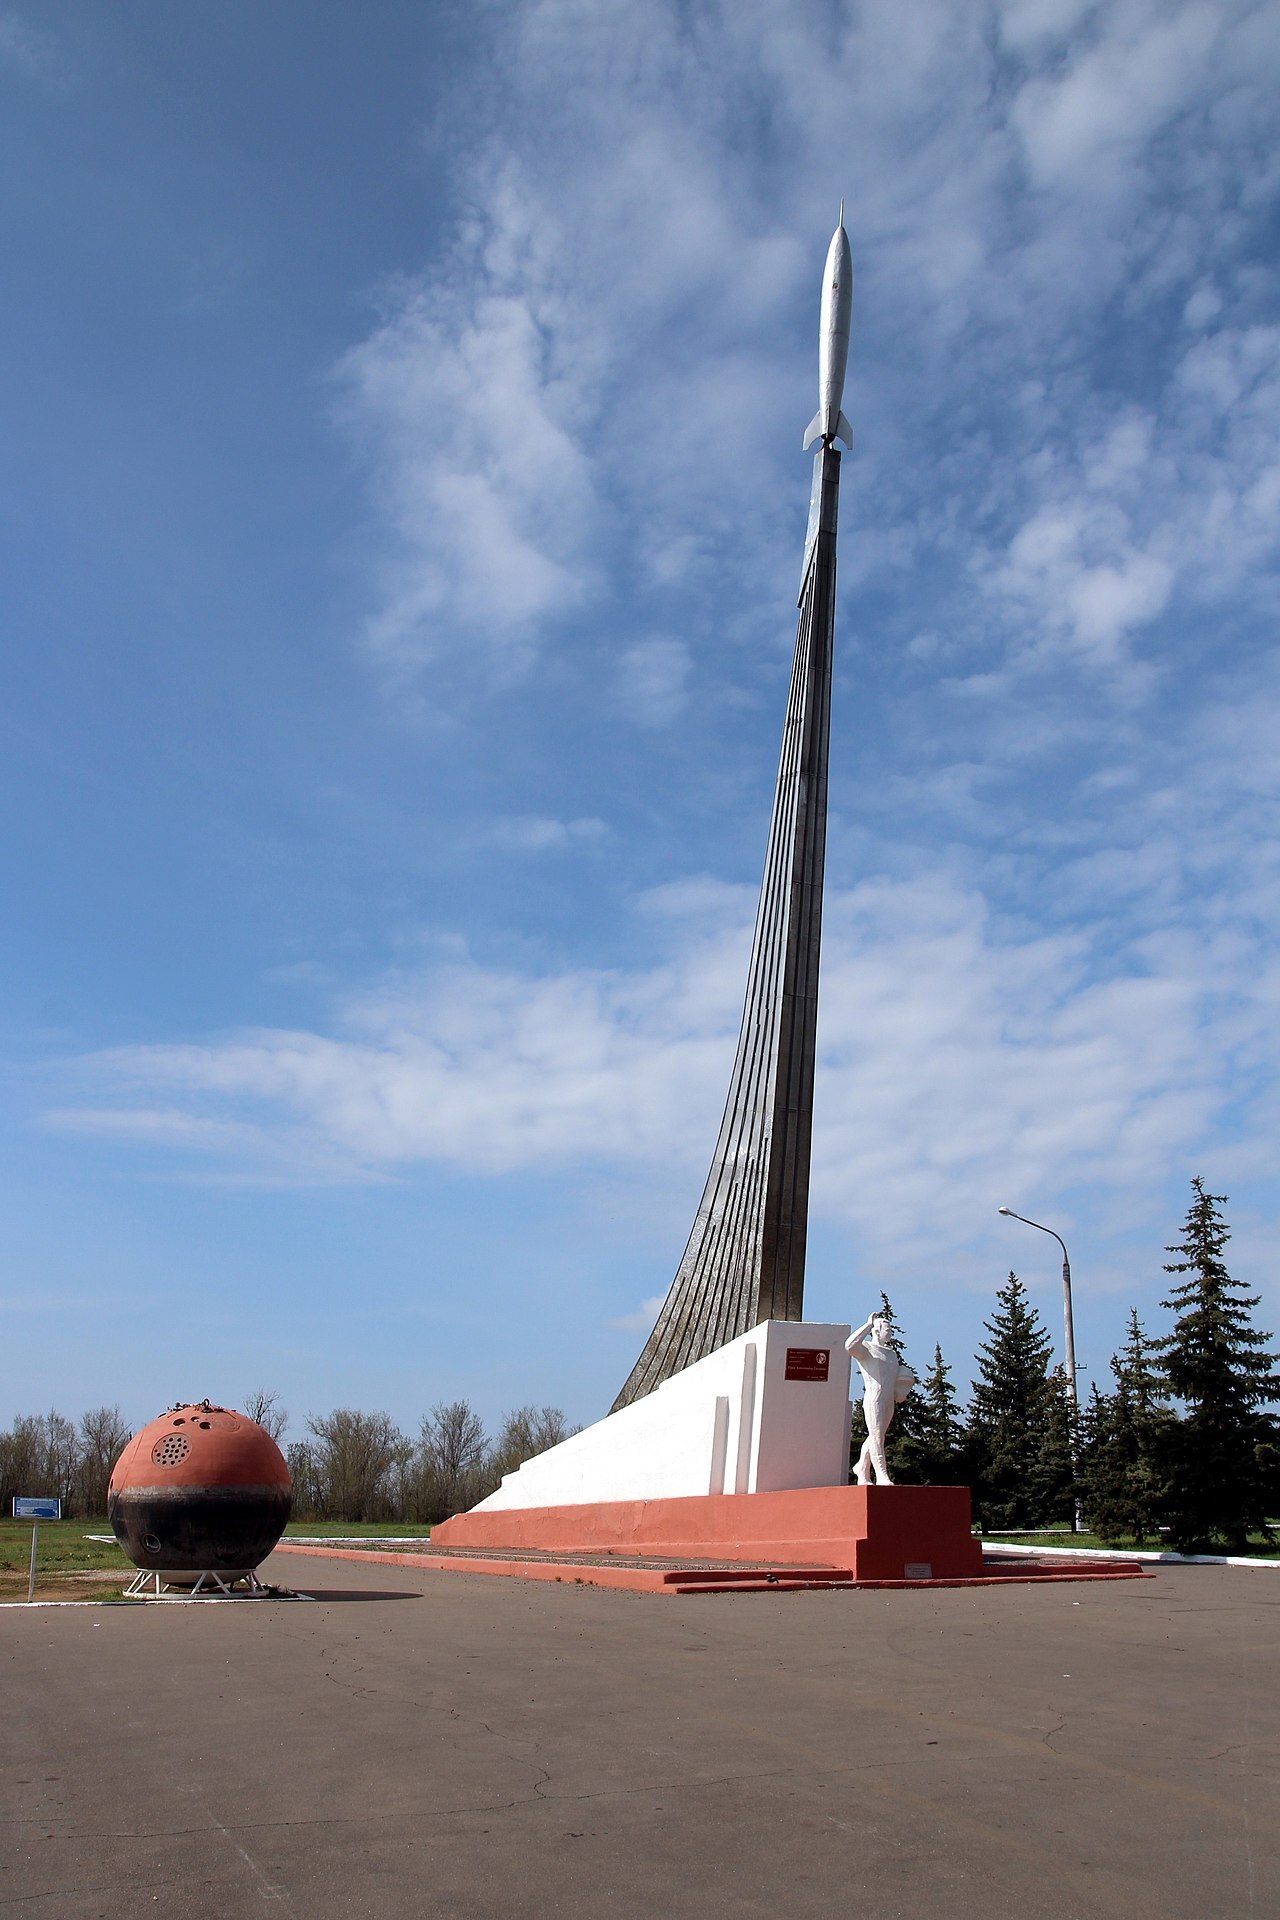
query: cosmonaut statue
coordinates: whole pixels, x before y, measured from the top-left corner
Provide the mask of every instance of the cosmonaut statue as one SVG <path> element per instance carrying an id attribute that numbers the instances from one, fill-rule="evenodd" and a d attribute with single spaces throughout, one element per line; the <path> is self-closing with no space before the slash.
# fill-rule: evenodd
<path id="1" fill-rule="evenodd" d="M 864 1386 L 862 1405 L 868 1434 L 855 1467 L 858 1485 L 872 1484 L 872 1469 L 875 1483 L 892 1485 L 885 1458 L 885 1437 L 897 1404 L 904 1402 L 915 1383 L 915 1375 L 900 1360 L 892 1344 L 890 1322 L 883 1313 L 876 1313 L 850 1335 L 844 1345 L 861 1369 Z"/>

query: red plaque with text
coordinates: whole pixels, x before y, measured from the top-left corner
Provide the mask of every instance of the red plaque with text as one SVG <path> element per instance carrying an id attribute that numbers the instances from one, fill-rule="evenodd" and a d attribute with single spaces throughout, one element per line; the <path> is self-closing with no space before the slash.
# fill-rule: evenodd
<path id="1" fill-rule="evenodd" d="M 825 1349 L 788 1348 L 786 1352 L 785 1379 L 791 1381 L 827 1382 L 829 1375 L 829 1351 Z"/>

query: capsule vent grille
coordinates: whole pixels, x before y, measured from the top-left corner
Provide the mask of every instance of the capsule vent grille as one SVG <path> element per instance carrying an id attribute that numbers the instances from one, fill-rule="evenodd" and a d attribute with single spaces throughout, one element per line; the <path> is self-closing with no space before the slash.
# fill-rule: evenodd
<path id="1" fill-rule="evenodd" d="M 186 1437 L 180 1434 L 168 1434 L 158 1441 L 152 1450 L 152 1460 L 161 1467 L 174 1467 L 185 1459 L 189 1451 L 189 1443 Z"/>

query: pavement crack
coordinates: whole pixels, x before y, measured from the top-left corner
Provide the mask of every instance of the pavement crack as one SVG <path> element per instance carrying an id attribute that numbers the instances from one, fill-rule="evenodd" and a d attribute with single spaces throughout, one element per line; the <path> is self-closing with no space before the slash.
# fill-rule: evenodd
<path id="1" fill-rule="evenodd" d="M 531 1757 L 541 1752 L 540 1743 L 524 1736 L 500 1732 L 487 1722 L 479 1721 L 479 1725 L 495 1742 L 509 1748 L 523 1746 L 528 1747 L 531 1751 L 530 1755 L 511 1754 L 518 1763 L 533 1767 L 540 1777 L 534 1781 L 532 1790 L 535 1797 L 542 1797 L 542 1788 L 551 1780 L 551 1774 L 540 1761 Z"/>

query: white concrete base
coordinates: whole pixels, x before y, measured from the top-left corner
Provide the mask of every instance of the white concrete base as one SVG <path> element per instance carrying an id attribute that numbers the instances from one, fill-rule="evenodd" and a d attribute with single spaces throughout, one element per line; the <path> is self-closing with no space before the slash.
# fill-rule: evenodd
<path id="1" fill-rule="evenodd" d="M 524 1464 L 473 1511 L 568 1505 L 606 1501 L 774 1491 L 846 1484 L 848 1473 L 850 1360 L 843 1347 L 849 1326 L 768 1320 L 663 1383 L 658 1389 Z M 826 1379 L 787 1377 L 789 1352 L 793 1376 L 825 1370 L 794 1357 L 803 1354 L 825 1356 Z"/>

